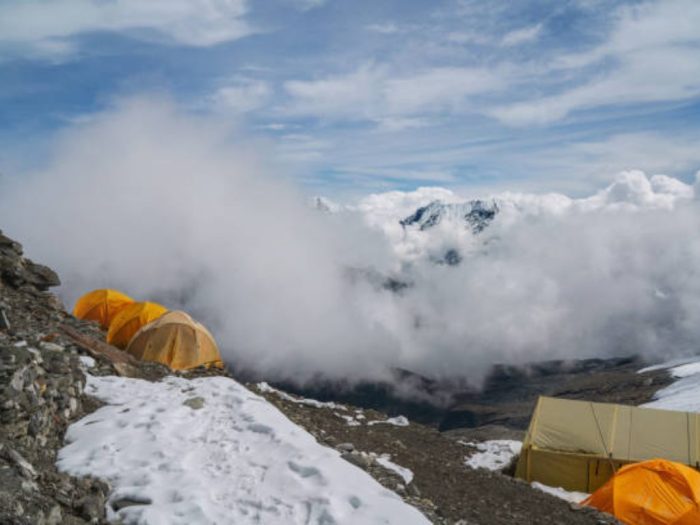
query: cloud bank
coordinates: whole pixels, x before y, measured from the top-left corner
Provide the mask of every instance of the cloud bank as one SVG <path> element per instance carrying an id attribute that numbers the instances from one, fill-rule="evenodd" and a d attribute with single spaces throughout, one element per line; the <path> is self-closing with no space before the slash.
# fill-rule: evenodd
<path id="1" fill-rule="evenodd" d="M 0 223 L 7 233 L 23 241 L 30 256 L 59 270 L 65 284 L 60 292 L 68 304 L 85 290 L 105 286 L 117 287 L 139 298 L 159 300 L 172 308 L 185 308 L 211 327 L 228 362 L 236 368 L 254 371 L 270 379 L 309 381 L 320 375 L 332 379 L 380 379 L 396 366 L 438 378 L 466 378 L 478 384 L 492 363 L 636 354 L 665 358 L 696 352 L 700 335 L 700 212 L 693 187 L 666 176 L 624 172 L 608 187 L 587 198 L 573 199 L 561 194 L 494 194 L 500 212 L 480 235 L 454 221 L 445 220 L 429 231 L 405 229 L 397 222 L 431 201 L 458 202 L 465 200 L 443 188 L 371 195 L 337 213 L 319 213 L 294 187 L 273 172 L 264 147 L 242 140 L 219 122 L 181 114 L 167 103 L 135 98 L 63 133 L 56 142 L 55 152 L 44 169 L 3 183 L 0 189 Z M 464 258 L 458 266 L 435 264 L 433 255 L 449 248 L 458 249 Z M 409 285 L 398 292 L 382 287 L 376 276 L 391 277 Z"/>
<path id="2" fill-rule="evenodd" d="M 0 51 L 7 46 L 26 52 L 31 56 L 59 57 L 75 54 L 77 47 L 71 39 L 82 34 L 100 31 L 125 34 L 144 40 L 154 40 L 176 45 L 204 47 L 238 39 L 256 32 L 245 19 L 248 9 L 246 0 L 225 0 L 214 2 L 203 0 L 171 0 L 167 2 L 143 2 L 132 0 L 113 0 L 108 2 L 92 0 L 77 0 L 27 1 L 10 0 L 0 5 Z"/>

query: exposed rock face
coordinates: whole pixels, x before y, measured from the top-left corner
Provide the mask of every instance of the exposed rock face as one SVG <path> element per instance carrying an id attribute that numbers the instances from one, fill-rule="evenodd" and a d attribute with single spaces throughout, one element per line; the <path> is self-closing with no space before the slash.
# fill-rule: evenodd
<path id="1" fill-rule="evenodd" d="M 105 483 L 87 478 L 79 480 L 58 472 L 55 466 L 56 452 L 62 445 L 67 424 L 91 410 L 94 400 L 83 395 L 85 380 L 77 348 L 56 332 L 59 323 L 68 323 L 87 331 L 95 331 L 93 327 L 75 320 L 64 312 L 57 298 L 45 290 L 60 283 L 59 279 L 51 269 L 24 258 L 20 244 L 0 234 L 0 523 L 27 524 L 58 524 L 99 523 L 104 521 L 104 503 L 108 488 Z"/>
<path id="2" fill-rule="evenodd" d="M 28 285 L 40 291 L 46 291 L 51 287 L 59 285 L 60 281 L 56 273 L 48 267 L 38 264 L 26 258 L 22 257 L 23 251 L 21 244 L 7 237 L 0 230 L 0 276 L 3 282 L 14 287 L 19 287 L 23 285 Z"/>

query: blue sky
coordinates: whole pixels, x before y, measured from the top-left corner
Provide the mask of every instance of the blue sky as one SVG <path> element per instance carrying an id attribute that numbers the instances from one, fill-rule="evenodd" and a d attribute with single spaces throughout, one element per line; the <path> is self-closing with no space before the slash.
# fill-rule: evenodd
<path id="1" fill-rule="evenodd" d="M 42 162 L 54 133 L 87 119 L 120 98 L 145 93 L 170 97 L 187 111 L 213 115 L 233 124 L 242 134 L 265 142 L 288 172 L 311 191 L 341 198 L 379 191 L 437 185 L 473 194 L 502 190 L 561 191 L 576 195 L 601 186 L 620 170 L 634 168 L 691 180 L 700 167 L 700 7 L 698 0 L 631 1 L 567 0 L 478 1 L 468 0 L 418 1 L 412 0 L 0 0 L 0 173 L 18 173 Z"/>

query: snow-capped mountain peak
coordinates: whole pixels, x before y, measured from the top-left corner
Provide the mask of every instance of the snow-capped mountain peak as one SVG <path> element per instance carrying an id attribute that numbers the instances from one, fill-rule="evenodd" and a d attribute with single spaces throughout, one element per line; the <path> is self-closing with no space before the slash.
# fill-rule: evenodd
<path id="1" fill-rule="evenodd" d="M 481 200 L 476 200 L 460 203 L 445 203 L 436 199 L 427 205 L 419 208 L 411 215 L 399 221 L 403 227 L 417 226 L 419 230 L 424 231 L 435 226 L 444 220 L 450 220 L 456 222 L 463 222 L 475 235 L 484 230 L 495 217 L 499 210 L 498 204 L 494 201 L 489 202 Z"/>

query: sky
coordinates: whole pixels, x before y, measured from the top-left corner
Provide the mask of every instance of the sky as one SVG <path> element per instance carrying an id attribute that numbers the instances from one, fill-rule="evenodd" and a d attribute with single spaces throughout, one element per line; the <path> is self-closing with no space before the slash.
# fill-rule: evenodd
<path id="1" fill-rule="evenodd" d="M 62 130 L 86 122 L 121 99 L 142 94 L 172 101 L 185 111 L 213 116 L 237 129 L 237 137 L 263 145 L 283 172 L 310 193 L 348 199 L 374 192 L 440 186 L 475 195 L 492 191 L 559 191 L 582 196 L 609 183 L 620 170 L 640 169 L 650 174 L 666 174 L 690 183 L 700 168 L 700 6 L 696 0 L 633 1 L 565 0 L 482 1 L 468 0 L 151 0 L 2 0 L 0 12 L 0 174 L 13 177 L 44 163 L 53 138 Z"/>
<path id="2" fill-rule="evenodd" d="M 435 377 L 467 377 L 478 384 L 493 362 L 522 363 L 544 359 L 639 354 L 659 359 L 696 352 L 700 333 L 700 176 L 700 1 L 694 0 L 623 2 L 584 0 L 469 1 L 257 0 L 0 0 L 0 228 L 24 244 L 27 255 L 56 269 L 64 283 L 58 292 L 68 305 L 87 290 L 106 286 L 190 312 L 213 330 L 228 362 L 269 376 L 309 380 L 318 372 L 333 378 L 377 378 L 395 366 Z M 483 235 L 447 219 L 431 230 L 408 231 L 398 222 L 435 198 L 454 203 L 481 196 L 497 198 L 498 217 Z M 341 203 L 336 214 L 319 213 L 308 204 L 314 194 Z M 450 249 L 464 258 L 458 266 L 439 264 Z M 408 285 L 396 292 L 383 286 L 388 277 Z"/>

